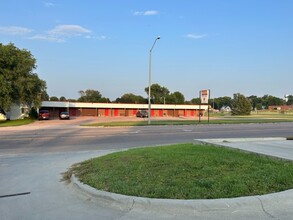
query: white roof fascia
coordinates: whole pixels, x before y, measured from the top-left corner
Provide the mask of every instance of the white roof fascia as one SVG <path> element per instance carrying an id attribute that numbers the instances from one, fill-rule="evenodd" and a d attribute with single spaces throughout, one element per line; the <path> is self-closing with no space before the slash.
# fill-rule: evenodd
<path id="1" fill-rule="evenodd" d="M 63 101 L 65 102 L 55 101 L 43 101 L 41 106 L 44 107 L 51 107 L 68 108 L 66 107 L 73 108 L 99 108 L 120 109 L 148 109 L 148 104 L 136 104 L 116 103 L 96 103 L 76 102 L 69 102 Z M 177 110 L 194 109 L 199 109 L 206 110 L 208 109 L 208 105 L 182 105 L 162 104 L 152 104 L 150 109 L 173 109 Z"/>

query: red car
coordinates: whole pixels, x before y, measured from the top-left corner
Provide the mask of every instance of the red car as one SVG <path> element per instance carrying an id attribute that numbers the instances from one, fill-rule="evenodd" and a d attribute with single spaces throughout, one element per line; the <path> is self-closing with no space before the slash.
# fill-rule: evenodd
<path id="1" fill-rule="evenodd" d="M 43 119 L 49 120 L 50 116 L 50 114 L 48 110 L 40 110 L 39 113 L 38 119 L 41 120 L 45 120 Z"/>

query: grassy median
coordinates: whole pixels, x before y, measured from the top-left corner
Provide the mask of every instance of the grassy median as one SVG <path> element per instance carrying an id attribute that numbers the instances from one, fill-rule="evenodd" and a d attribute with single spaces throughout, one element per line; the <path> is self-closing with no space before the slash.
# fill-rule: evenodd
<path id="1" fill-rule="evenodd" d="M 95 188 L 102 190 L 121 194 L 144 197 L 155 198 L 186 199 L 207 199 L 226 198 L 256 195 L 271 193 L 285 190 L 293 188 L 293 162 L 276 159 L 255 154 L 227 148 L 208 145 L 180 144 L 168 146 L 141 148 L 111 154 L 101 157 L 89 160 L 73 166 L 69 173 L 73 173 L 83 182 Z"/>
<path id="2" fill-rule="evenodd" d="M 159 125 L 190 125 L 211 124 L 237 124 L 258 123 L 276 123 L 289 122 L 293 122 L 293 118 L 289 119 L 285 118 L 283 119 L 275 118 L 277 119 L 265 118 L 259 118 L 233 117 L 235 118 L 230 117 L 232 118 L 215 119 L 211 119 L 208 123 L 208 120 L 201 120 L 201 122 L 199 122 L 197 118 L 192 120 L 188 119 L 176 120 L 152 120 L 150 124 L 154 126 Z M 101 126 L 105 127 L 124 126 L 149 126 L 148 122 L 147 120 L 144 120 L 140 121 L 123 121 L 105 122 L 88 124 L 84 124 L 81 126 Z"/>

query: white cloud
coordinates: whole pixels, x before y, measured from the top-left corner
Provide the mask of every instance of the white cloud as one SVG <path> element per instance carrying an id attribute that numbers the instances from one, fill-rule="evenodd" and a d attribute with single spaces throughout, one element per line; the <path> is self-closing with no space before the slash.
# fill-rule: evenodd
<path id="1" fill-rule="evenodd" d="M 87 34 L 92 32 L 91 31 L 78 25 L 59 25 L 57 26 L 48 32 L 51 35 L 58 35 L 75 36 L 79 36 L 83 34 Z"/>
<path id="2" fill-rule="evenodd" d="M 60 43 L 65 41 L 64 39 L 48 35 L 43 35 L 39 34 L 41 35 L 35 35 L 31 37 L 27 38 L 33 40 L 42 40 L 52 42 L 56 42 Z"/>
<path id="3" fill-rule="evenodd" d="M 43 34 L 38 34 L 34 36 L 28 38 L 28 39 L 35 40 L 40 40 L 52 42 L 56 42 L 60 43 L 65 42 L 68 38 L 75 37 L 83 37 L 87 39 L 91 39 L 104 40 L 110 39 L 110 37 L 103 35 L 94 35 L 91 30 L 85 28 L 78 25 L 59 25 Z"/>
<path id="4" fill-rule="evenodd" d="M 66 38 L 73 37 L 78 37 L 86 34 L 88 35 L 84 37 L 91 36 L 87 34 L 91 33 L 91 31 L 78 25 L 59 25 L 48 31 L 44 34 L 39 34 L 29 38 L 29 39 L 36 40 L 42 40 L 52 42 L 56 42 L 61 43 L 66 41 Z"/>
<path id="5" fill-rule="evenodd" d="M 138 16 L 148 16 L 155 15 L 159 14 L 159 12 L 155 10 L 151 10 L 147 11 L 137 11 L 133 13 L 133 15 Z"/>
<path id="6" fill-rule="evenodd" d="M 200 39 L 206 37 L 206 35 L 204 34 L 199 35 L 201 34 L 187 34 L 186 36 L 187 38 L 196 39 Z"/>
<path id="7" fill-rule="evenodd" d="M 107 40 L 111 38 L 109 37 L 104 35 L 96 36 L 90 35 L 85 36 L 86 39 L 92 39 L 103 40 Z"/>
<path id="8" fill-rule="evenodd" d="M 0 27 L 0 33 L 10 35 L 25 35 L 31 32 L 32 32 L 32 30 L 27 28 L 15 26 L 11 26 L 7 27 Z"/>
<path id="9" fill-rule="evenodd" d="M 85 28 L 79 25 L 58 25 L 56 26 L 50 30 L 42 33 L 42 32 L 37 33 L 28 35 L 30 33 L 34 31 L 32 30 L 27 28 L 15 26 L 3 27 L 0 26 L 0 34 L 12 35 L 25 36 L 26 39 L 35 40 L 39 40 L 51 42 L 59 42 L 57 43 L 65 42 L 68 38 L 75 37 L 83 37 L 87 39 L 91 39 L 104 40 L 110 39 L 110 37 L 103 35 L 93 35 L 91 30 Z"/>
<path id="10" fill-rule="evenodd" d="M 49 7 L 47 8 L 51 7 L 54 7 L 56 5 L 54 3 L 50 2 L 44 2 L 45 7 Z"/>

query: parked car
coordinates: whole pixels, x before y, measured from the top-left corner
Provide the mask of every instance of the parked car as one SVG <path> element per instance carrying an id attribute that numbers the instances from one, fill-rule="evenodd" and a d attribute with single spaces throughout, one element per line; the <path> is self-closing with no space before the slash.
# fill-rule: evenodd
<path id="1" fill-rule="evenodd" d="M 60 120 L 64 119 L 68 119 L 69 121 L 70 117 L 70 116 L 68 112 L 62 112 L 59 114 L 59 118 Z"/>
<path id="2" fill-rule="evenodd" d="M 50 114 L 48 110 L 40 110 L 39 112 L 38 119 L 41 120 L 45 120 L 43 119 L 49 120 L 50 116 Z"/>
<path id="3" fill-rule="evenodd" d="M 148 116 L 148 112 L 145 110 L 138 110 L 136 114 L 136 117 L 147 118 Z"/>

